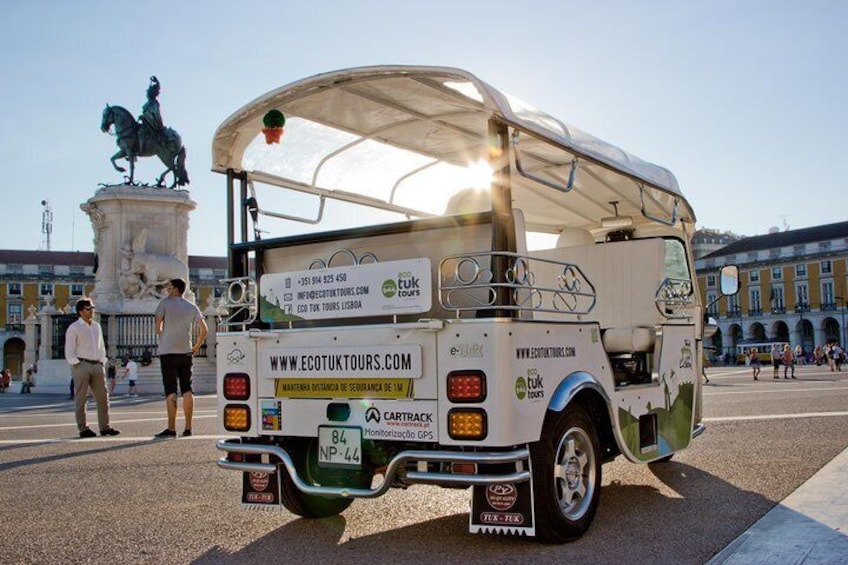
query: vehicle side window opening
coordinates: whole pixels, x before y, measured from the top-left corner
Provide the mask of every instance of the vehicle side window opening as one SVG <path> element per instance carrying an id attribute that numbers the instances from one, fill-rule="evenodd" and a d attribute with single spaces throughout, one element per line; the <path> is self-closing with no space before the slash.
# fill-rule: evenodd
<path id="1" fill-rule="evenodd" d="M 685 247 L 680 240 L 672 238 L 666 238 L 665 245 L 664 278 L 668 278 L 682 280 L 691 280 L 688 261 Z"/>

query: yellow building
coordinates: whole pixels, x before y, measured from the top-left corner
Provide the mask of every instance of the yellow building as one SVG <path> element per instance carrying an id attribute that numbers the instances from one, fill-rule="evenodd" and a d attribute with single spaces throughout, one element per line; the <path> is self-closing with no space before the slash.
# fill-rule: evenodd
<path id="1" fill-rule="evenodd" d="M 24 321 L 32 309 L 41 309 L 45 303 L 51 303 L 55 309 L 73 312 L 73 306 L 77 299 L 92 292 L 95 282 L 95 253 L 89 252 L 0 250 L 0 346 L 2 353 L 2 368 L 9 367 L 16 378 L 21 377 L 24 353 Z M 226 257 L 189 256 L 188 260 L 190 284 L 201 310 L 205 308 L 210 297 L 218 298 L 224 288 L 218 281 L 226 276 Z"/>
<path id="2" fill-rule="evenodd" d="M 778 341 L 788 342 L 794 347 L 800 344 L 808 355 L 817 346 L 832 342 L 846 344 L 845 318 L 848 253 L 848 222 L 825 225 L 744 238 L 695 261 L 702 294 L 707 304 L 714 303 L 708 313 L 718 321 L 719 330 L 712 342 L 720 353 L 735 355 L 739 349 L 751 344 Z M 741 278 L 741 290 L 737 296 L 718 299 L 718 271 L 723 265 L 738 265 Z"/>

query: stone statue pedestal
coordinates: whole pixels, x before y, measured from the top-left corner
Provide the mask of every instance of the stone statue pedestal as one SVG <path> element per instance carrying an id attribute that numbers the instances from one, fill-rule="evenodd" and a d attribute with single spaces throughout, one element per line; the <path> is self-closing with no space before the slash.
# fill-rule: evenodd
<path id="1" fill-rule="evenodd" d="M 189 226 L 189 213 L 196 208 L 196 203 L 190 199 L 189 191 L 162 188 L 115 185 L 101 188 L 80 207 L 91 218 L 94 234 L 94 246 L 97 259 L 94 290 L 91 294 L 97 308 L 101 313 L 118 314 L 152 314 L 162 296 L 162 283 L 171 278 L 181 277 L 188 283 L 187 233 Z M 188 288 L 184 297 L 193 301 L 193 296 Z"/>

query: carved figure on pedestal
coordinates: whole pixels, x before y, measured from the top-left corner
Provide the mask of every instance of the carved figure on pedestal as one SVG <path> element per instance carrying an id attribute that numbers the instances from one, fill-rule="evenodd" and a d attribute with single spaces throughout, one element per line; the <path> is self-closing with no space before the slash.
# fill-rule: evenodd
<path id="1" fill-rule="evenodd" d="M 149 296 L 160 299 L 166 294 L 161 287 L 173 278 L 182 278 L 188 281 L 188 268 L 185 262 L 174 255 L 155 254 L 146 252 L 147 228 L 143 228 L 133 241 L 131 251 L 125 247 L 121 249 L 122 259 L 122 267 L 119 279 L 119 286 L 123 295 L 128 298 L 144 299 Z"/>
<path id="2" fill-rule="evenodd" d="M 180 135 L 172 128 L 164 126 L 159 109 L 158 97 L 160 90 L 160 82 L 152 75 L 147 92 L 147 101 L 138 122 L 129 111 L 120 106 L 111 106 L 107 104 L 102 116 L 101 130 L 108 133 L 114 124 L 119 151 L 110 158 L 113 166 L 118 172 L 126 172 L 126 169 L 117 165 L 115 161 L 123 158 L 129 162 L 129 176 L 124 178 L 127 184 L 134 184 L 134 172 L 135 162 L 138 157 L 158 156 L 167 168 L 156 180 L 156 187 L 164 186 L 166 175 L 171 172 L 174 178 L 170 188 L 187 185 L 189 181 L 185 165 L 186 151 L 182 144 Z"/>

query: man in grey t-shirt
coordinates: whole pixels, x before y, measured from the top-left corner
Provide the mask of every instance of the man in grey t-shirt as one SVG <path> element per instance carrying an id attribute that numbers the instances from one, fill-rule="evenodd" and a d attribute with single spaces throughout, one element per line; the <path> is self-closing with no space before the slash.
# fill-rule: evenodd
<path id="1" fill-rule="evenodd" d="M 158 304 L 155 313 L 156 328 L 159 335 L 159 355 L 166 400 L 168 427 L 154 436 L 158 438 L 176 437 L 177 394 L 178 384 L 180 394 L 183 398 L 183 408 L 185 420 L 185 427 L 182 436 L 192 436 L 191 430 L 193 410 L 193 395 L 191 385 L 193 358 L 198 352 L 209 330 L 197 306 L 183 297 L 187 283 L 182 279 L 171 279 L 166 288 L 169 295 Z M 197 330 L 197 341 L 192 345 L 191 336 L 192 329 L 196 324 Z"/>

